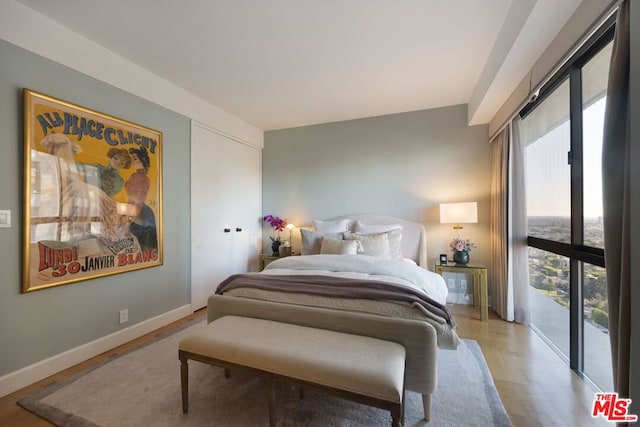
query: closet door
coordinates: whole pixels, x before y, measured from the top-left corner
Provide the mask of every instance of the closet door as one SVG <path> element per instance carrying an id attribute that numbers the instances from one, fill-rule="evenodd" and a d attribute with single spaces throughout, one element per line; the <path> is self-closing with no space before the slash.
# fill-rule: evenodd
<path id="1" fill-rule="evenodd" d="M 208 298 L 220 282 L 232 274 L 257 270 L 258 242 L 260 226 L 260 217 L 261 153 L 259 149 L 237 142 L 199 124 L 192 123 L 191 150 L 191 300 L 194 311 L 205 306 Z"/>

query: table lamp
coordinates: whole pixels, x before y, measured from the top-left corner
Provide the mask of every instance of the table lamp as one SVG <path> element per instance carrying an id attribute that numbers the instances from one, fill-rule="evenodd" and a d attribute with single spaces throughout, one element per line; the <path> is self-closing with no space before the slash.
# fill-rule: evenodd
<path id="1" fill-rule="evenodd" d="M 453 228 L 457 232 L 463 228 L 463 226 L 459 224 L 468 223 L 478 223 L 477 214 L 477 202 L 465 202 L 461 203 L 442 203 L 439 205 L 440 209 L 440 224 L 454 224 Z"/>

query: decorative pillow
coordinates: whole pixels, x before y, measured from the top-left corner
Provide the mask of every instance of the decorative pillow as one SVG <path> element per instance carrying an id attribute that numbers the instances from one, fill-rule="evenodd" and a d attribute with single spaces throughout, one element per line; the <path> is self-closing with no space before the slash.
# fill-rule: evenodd
<path id="1" fill-rule="evenodd" d="M 321 245 L 320 254 L 354 255 L 357 254 L 358 245 L 356 240 L 341 240 L 328 237 L 324 236 L 321 240 Z"/>
<path id="2" fill-rule="evenodd" d="M 341 220 L 331 221 L 312 220 L 314 231 L 320 233 L 340 233 L 348 230 L 350 221 L 349 219 L 345 219 Z"/>
<path id="3" fill-rule="evenodd" d="M 320 254 L 321 246 L 321 239 L 325 236 L 337 239 L 342 239 L 342 233 L 317 233 L 310 230 L 301 228 L 300 230 L 301 234 L 301 255 L 309 255 Z"/>
<path id="4" fill-rule="evenodd" d="M 401 242 L 402 234 L 401 229 L 397 229 L 382 233 L 373 233 L 369 234 L 361 233 L 354 233 L 346 232 L 342 233 L 344 239 L 350 239 L 349 235 L 364 236 L 375 236 L 383 234 L 387 236 L 389 251 L 387 257 L 394 258 L 400 258 L 402 257 L 400 249 L 401 249 Z"/>
<path id="5" fill-rule="evenodd" d="M 345 232 L 343 235 L 346 241 L 354 241 L 358 242 L 358 254 L 386 258 L 390 258 L 390 248 L 389 244 L 388 233 L 369 234 L 367 235 L 356 233 Z"/>
<path id="6" fill-rule="evenodd" d="M 402 228 L 402 224 L 364 224 L 358 220 L 354 226 L 354 232 L 365 235 L 371 234 L 386 233 L 388 234 L 390 253 L 390 257 L 394 258 L 398 258 L 402 257 L 401 250 Z"/>

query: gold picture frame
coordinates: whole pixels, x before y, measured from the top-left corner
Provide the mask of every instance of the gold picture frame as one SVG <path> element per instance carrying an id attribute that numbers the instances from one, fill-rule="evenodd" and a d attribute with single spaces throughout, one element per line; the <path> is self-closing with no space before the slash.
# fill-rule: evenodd
<path id="1" fill-rule="evenodd" d="M 24 88 L 24 226 L 22 291 L 27 292 L 155 266 L 163 265 L 162 178 L 162 133 L 139 125 Z"/>

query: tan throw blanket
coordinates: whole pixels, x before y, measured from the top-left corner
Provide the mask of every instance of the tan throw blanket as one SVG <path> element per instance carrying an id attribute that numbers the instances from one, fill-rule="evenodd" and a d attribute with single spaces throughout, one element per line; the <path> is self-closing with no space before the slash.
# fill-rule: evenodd
<path id="1" fill-rule="evenodd" d="M 252 288 L 264 290 L 306 294 L 344 298 L 400 301 L 418 304 L 429 312 L 444 319 L 451 328 L 455 328 L 455 321 L 453 316 L 446 307 L 421 293 L 409 288 L 397 286 L 393 284 L 379 281 L 360 279 L 343 278 L 318 275 L 269 275 L 248 273 L 232 275 L 217 286 L 216 294 L 222 294 L 233 289 L 244 288 Z"/>

